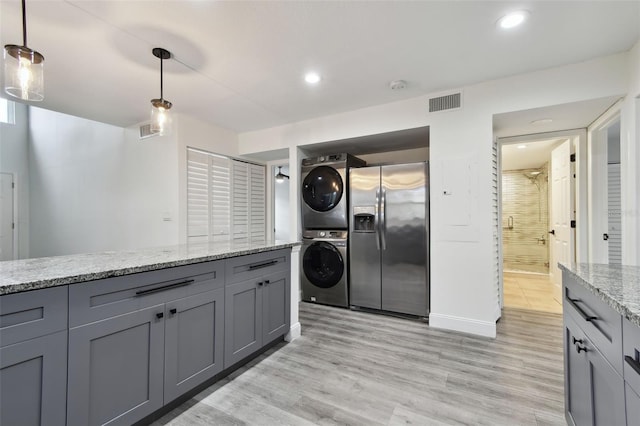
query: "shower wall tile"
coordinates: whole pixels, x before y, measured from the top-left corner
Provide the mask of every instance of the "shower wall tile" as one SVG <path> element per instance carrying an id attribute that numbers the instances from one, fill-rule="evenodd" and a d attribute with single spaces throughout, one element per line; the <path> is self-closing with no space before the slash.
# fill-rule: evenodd
<path id="1" fill-rule="evenodd" d="M 540 273 L 549 273 L 548 207 L 548 164 L 539 169 L 527 169 L 502 171 L 502 215 L 503 237 L 503 270 L 522 271 Z M 543 171 L 536 178 L 530 177 L 529 173 L 535 171 Z M 512 222 L 513 228 L 508 227 Z"/>

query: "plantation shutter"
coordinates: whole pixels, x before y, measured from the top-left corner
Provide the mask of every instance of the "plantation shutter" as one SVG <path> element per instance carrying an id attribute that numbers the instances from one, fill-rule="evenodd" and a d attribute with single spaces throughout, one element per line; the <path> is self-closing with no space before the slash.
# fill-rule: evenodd
<path id="1" fill-rule="evenodd" d="M 189 149 L 187 152 L 187 242 L 205 242 L 209 240 L 210 217 L 209 182 L 210 182 L 209 167 L 209 156 L 203 153 Z"/>
<path id="2" fill-rule="evenodd" d="M 250 164 L 250 204 L 249 208 L 250 228 L 250 238 L 252 243 L 264 243 L 266 239 L 266 214 L 265 207 L 266 203 L 265 196 L 265 166 Z"/>
<path id="3" fill-rule="evenodd" d="M 229 241 L 231 224 L 230 222 L 231 212 L 231 160 L 224 157 L 210 155 L 210 168 L 211 172 L 210 189 L 211 229 L 210 240 L 215 242 L 222 241 Z"/>
<path id="4" fill-rule="evenodd" d="M 232 221 L 232 239 L 234 243 L 249 243 L 249 211 L 250 207 L 249 198 L 249 164 L 233 160 L 232 165 L 233 182 L 232 185 L 232 209 L 231 213 Z"/>

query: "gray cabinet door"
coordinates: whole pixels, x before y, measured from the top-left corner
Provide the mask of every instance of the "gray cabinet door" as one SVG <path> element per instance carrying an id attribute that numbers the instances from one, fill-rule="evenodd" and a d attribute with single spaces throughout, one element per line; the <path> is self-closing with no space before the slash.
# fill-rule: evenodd
<path id="1" fill-rule="evenodd" d="M 580 426 L 587 425 L 592 425 L 591 396 L 591 384 L 589 366 L 587 359 L 587 352 L 583 350 L 578 352 L 579 348 L 586 348 L 587 342 L 586 337 L 570 316 L 564 315 L 564 328 L 565 382 L 565 409 L 568 415 L 568 420 L 572 420 L 574 425 Z"/>
<path id="2" fill-rule="evenodd" d="M 627 384 L 625 384 L 626 413 L 627 426 L 640 426 L 640 396 Z"/>
<path id="3" fill-rule="evenodd" d="M 229 367 L 262 347 L 262 279 L 254 279 L 227 286 L 225 290 L 225 351 L 224 364 L 225 368 Z"/>
<path id="4" fill-rule="evenodd" d="M 263 346 L 287 333 L 290 327 L 290 296 L 289 273 L 286 271 L 269 275 L 264 279 L 262 289 L 263 317 Z"/>
<path id="5" fill-rule="evenodd" d="M 164 317 L 164 305 L 156 305 L 134 312 L 74 328 L 69 331 L 69 356 L 67 422 L 71 425 L 131 424 L 163 406 Z"/>
<path id="6" fill-rule="evenodd" d="M 624 383 L 622 378 L 598 350 L 589 348 L 588 355 L 589 370 L 591 382 L 591 392 L 593 419 L 593 425 L 625 425 L 625 406 Z"/>
<path id="7" fill-rule="evenodd" d="M 167 303 L 165 311 L 165 358 L 164 403 L 168 403 L 199 384 L 212 377 L 223 369 L 224 298 L 224 287 Z"/>
<path id="8" fill-rule="evenodd" d="M 67 356 L 67 330 L 0 348 L 0 425 L 64 425 L 66 416 L 66 378 Z"/>

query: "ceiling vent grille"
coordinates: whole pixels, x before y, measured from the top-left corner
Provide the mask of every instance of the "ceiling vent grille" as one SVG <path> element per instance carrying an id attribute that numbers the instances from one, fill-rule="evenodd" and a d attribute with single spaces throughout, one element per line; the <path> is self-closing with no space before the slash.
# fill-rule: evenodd
<path id="1" fill-rule="evenodd" d="M 435 112 L 454 109 L 461 109 L 461 93 L 455 93 L 447 95 L 433 98 L 429 98 L 429 112 Z"/>
<path id="2" fill-rule="evenodd" d="M 159 134 L 155 133 L 151 133 L 151 126 L 149 122 L 148 124 L 144 124 L 139 127 L 139 139 L 141 140 L 156 136 Z"/>

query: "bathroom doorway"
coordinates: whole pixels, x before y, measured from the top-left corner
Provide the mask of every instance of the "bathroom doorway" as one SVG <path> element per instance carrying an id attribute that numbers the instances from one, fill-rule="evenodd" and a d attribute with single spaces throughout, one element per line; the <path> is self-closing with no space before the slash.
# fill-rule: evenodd
<path id="1" fill-rule="evenodd" d="M 558 254 L 553 252 L 562 244 L 557 244 L 557 235 L 553 229 L 553 211 L 559 208 L 560 197 L 570 197 L 569 193 L 558 191 L 553 192 L 554 173 L 552 169 L 552 158 L 562 147 L 566 149 L 571 146 L 568 137 L 529 141 L 520 141 L 516 140 L 502 144 L 501 157 L 501 202 L 503 278 L 503 304 L 507 307 L 556 313 L 562 313 L 561 287 L 553 280 L 555 269 L 553 264 Z M 555 176 L 557 181 L 558 173 L 556 169 Z M 570 161 L 568 153 L 566 163 Z"/>

